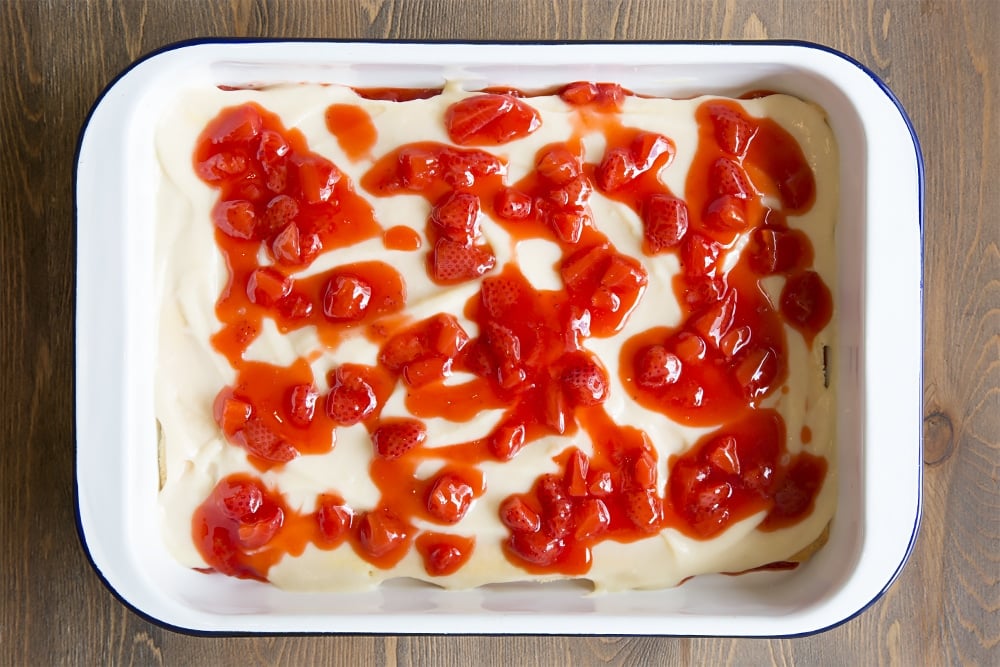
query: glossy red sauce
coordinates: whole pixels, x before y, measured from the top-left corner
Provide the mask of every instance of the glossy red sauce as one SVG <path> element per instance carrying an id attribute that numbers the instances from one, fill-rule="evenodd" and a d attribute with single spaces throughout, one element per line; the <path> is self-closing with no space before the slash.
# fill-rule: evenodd
<path id="1" fill-rule="evenodd" d="M 335 446 L 337 427 L 361 423 L 372 437 L 373 457 L 367 474 L 380 492 L 378 507 L 362 512 L 345 505 L 333 482 L 311 513 L 291 510 L 280 493 L 248 475 L 224 478 L 194 516 L 193 535 L 208 564 L 229 575 L 262 579 L 284 553 L 299 554 L 309 542 L 325 550 L 346 543 L 375 567 L 390 568 L 415 547 L 431 577 L 452 574 L 461 568 L 476 547 L 475 537 L 417 529 L 417 520 L 448 526 L 459 522 L 487 487 L 478 463 L 508 461 L 543 435 L 586 433 L 594 446 L 592 455 L 572 446 L 557 457 L 560 470 L 501 503 L 499 519 L 511 530 L 502 547 L 511 562 L 530 572 L 583 575 L 591 568 L 591 548 L 601 540 L 634 541 L 669 527 L 706 540 L 750 514 L 766 512 L 762 531 L 791 525 L 808 515 L 827 471 L 825 459 L 787 452 L 784 420 L 760 402 L 781 386 L 787 374 L 785 323 L 810 342 L 832 317 L 831 292 L 812 269 L 813 250 L 806 235 L 788 227 L 784 217 L 811 208 L 816 184 L 796 142 L 773 121 L 748 117 L 732 101 L 707 101 L 698 110 L 699 144 L 683 193 L 672 193 L 656 177 L 676 151 L 671 138 L 625 126 L 616 113 L 628 92 L 615 85 L 580 82 L 560 89 L 561 98 L 578 109 L 574 139 L 540 148 L 531 174 L 508 184 L 504 159 L 478 146 L 497 146 L 535 132 L 541 122 L 529 99 L 502 89 L 471 97 L 450 107 L 441 121 L 455 145 L 424 142 L 400 146 L 375 160 L 359 185 L 373 196 L 421 195 L 432 207 L 420 230 L 403 225 L 381 231 L 369 207 L 335 166 L 309 151 L 302 136 L 253 104 L 225 110 L 206 127 L 195 154 L 195 168 L 204 180 L 220 190 L 216 238 L 231 275 L 216 307 L 222 327 L 211 341 L 236 369 L 237 381 L 219 392 L 214 414 L 228 442 L 243 449 L 261 471 Z M 674 284 L 683 322 L 642 331 L 622 344 L 619 378 L 632 399 L 681 423 L 715 428 L 671 463 L 669 480 L 658 479 L 655 436 L 613 421 L 604 408 L 610 389 L 608 370 L 582 343 L 619 332 L 646 289 L 646 263 L 670 253 L 683 267 Z M 419 321 L 405 317 L 406 282 L 388 263 L 359 261 L 301 279 L 293 275 L 326 250 L 381 235 L 386 248 L 424 253 L 428 275 L 440 285 L 479 282 L 462 314 L 478 326 L 472 337 L 452 314 L 440 313 Z M 333 351 L 345 334 L 361 333 L 381 348 L 376 366 L 344 363 L 331 371 L 321 394 L 306 358 L 284 368 L 243 359 L 267 318 L 282 332 L 313 325 L 322 344 Z M 494 219 L 517 241 L 537 237 L 558 244 L 561 289 L 535 291 L 514 262 L 500 267 L 480 228 L 483 215 Z M 645 258 L 624 256 L 595 226 L 589 204 L 595 190 L 634 209 L 643 223 Z M 358 107 L 336 105 L 327 110 L 328 127 L 351 157 L 364 157 L 375 142 L 369 118 Z M 484 409 L 504 412 L 496 428 L 483 439 L 443 446 L 428 442 L 424 419 L 474 420 Z M 608 144 L 600 162 L 584 163 L 579 137 L 597 130 Z M 411 418 L 381 418 L 383 403 L 402 384 Z M 370 99 L 405 100 L 427 97 L 438 91 L 359 90 Z M 732 271 L 722 273 L 720 257 L 747 231 L 751 239 Z M 773 304 L 759 284 L 770 274 L 787 278 L 779 304 Z M 416 477 L 417 466 L 429 460 L 440 468 L 427 480 Z M 459 370 L 474 378 L 457 385 L 443 381 Z M 781 203 L 777 210 L 764 206 L 764 195 Z"/>

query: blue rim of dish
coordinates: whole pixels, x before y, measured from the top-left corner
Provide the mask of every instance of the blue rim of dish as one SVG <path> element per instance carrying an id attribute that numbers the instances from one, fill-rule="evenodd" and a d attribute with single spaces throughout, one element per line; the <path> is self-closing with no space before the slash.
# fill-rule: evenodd
<path id="1" fill-rule="evenodd" d="M 518 46 L 601 45 L 689 46 L 784 46 L 806 48 L 828 53 L 849 63 L 865 74 L 876 84 L 895 107 L 910 134 L 915 154 L 918 192 L 918 229 L 920 244 L 920 276 L 918 284 L 919 309 L 923 316 L 924 216 L 925 169 L 921 146 L 912 122 L 900 101 L 884 81 L 867 66 L 850 56 L 829 46 L 804 40 L 773 40 L 751 41 L 729 40 L 647 40 L 626 42 L 611 40 L 537 40 L 533 41 L 455 40 L 282 38 L 198 38 L 171 43 L 141 56 L 124 69 L 104 87 L 87 113 L 78 136 L 74 157 L 73 184 L 74 230 L 78 229 L 77 192 L 77 175 L 83 139 L 94 114 L 107 95 L 120 80 L 141 64 L 165 53 L 196 45 L 306 43 L 343 44 L 376 44 Z M 81 520 L 77 460 L 74 454 L 73 468 L 74 515 L 78 538 L 89 563 L 103 584 L 123 605 L 148 622 L 176 632 L 198 637 L 317 636 L 330 635 L 353 636 L 435 636 L 441 633 L 399 633 L 300 631 L 255 631 L 203 630 L 174 625 L 161 620 L 140 609 L 127 600 L 108 580 L 92 556 Z M 752 639 L 757 638 L 793 638 L 806 637 L 826 632 L 849 622 L 866 611 L 883 596 L 898 578 L 913 552 L 919 533 L 923 509 L 923 458 L 921 454 L 917 477 L 918 487 L 916 513 L 910 539 L 903 556 L 893 573 L 872 599 L 848 616 L 824 627 L 797 633 L 769 635 L 672 635 L 668 634 L 614 635 L 579 634 L 574 636 L 633 636 Z M 451 636 L 560 636 L 547 633 L 469 633 L 455 633 Z M 921 351 L 925 340 L 924 323 L 921 315 L 920 329 Z M 74 397 L 76 393 L 76 350 L 74 346 Z M 923 416 L 923 398 L 920 393 L 917 414 Z M 920 359 L 919 380 L 922 387 L 924 368 Z M 918 442 L 921 452 L 923 448 L 923 432 L 920 428 Z M 76 422 L 76 402 L 74 398 L 74 426 Z"/>

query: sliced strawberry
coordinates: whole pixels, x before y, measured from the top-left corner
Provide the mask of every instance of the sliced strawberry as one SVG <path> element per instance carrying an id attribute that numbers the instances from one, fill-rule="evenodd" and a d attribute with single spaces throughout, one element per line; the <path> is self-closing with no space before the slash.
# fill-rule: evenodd
<path id="1" fill-rule="evenodd" d="M 497 193 L 494 204 L 497 215 L 507 220 L 522 220 L 530 216 L 532 211 L 532 198 L 528 195 L 522 192 L 509 188 L 504 188 Z"/>
<path id="2" fill-rule="evenodd" d="M 372 287 L 368 282 L 357 276 L 345 273 L 332 275 L 327 282 L 324 290 L 323 305 L 323 310 L 326 317 L 335 322 L 355 322 L 361 320 L 365 315 L 370 304 Z"/>
<path id="3" fill-rule="evenodd" d="M 606 152 L 596 172 L 596 183 L 603 192 L 614 192 L 634 180 L 639 173 L 635 160 L 626 148 L 613 148 Z"/>
<path id="4" fill-rule="evenodd" d="M 569 402 L 574 405 L 584 407 L 594 406 L 604 402 L 608 398 L 609 388 L 609 382 L 607 374 L 592 358 L 582 358 L 570 364 L 562 373 L 560 377 L 560 384 Z"/>
<path id="5" fill-rule="evenodd" d="M 307 427 L 312 423 L 315 412 L 315 406 L 318 396 L 318 392 L 312 384 L 299 384 L 291 387 L 288 393 L 288 412 L 290 421 L 297 426 Z"/>
<path id="6" fill-rule="evenodd" d="M 412 530 L 402 519 L 386 508 L 376 508 L 362 516 L 359 522 L 358 536 L 361 547 L 368 553 L 377 558 L 384 556 L 404 545 Z"/>
<path id="7" fill-rule="evenodd" d="M 475 195 L 470 193 L 453 191 L 442 199 L 432 210 L 430 219 L 440 233 L 449 239 L 465 246 L 470 245 L 480 234 L 479 218 L 480 214 L 480 205 L 479 198 Z"/>
<path id="8" fill-rule="evenodd" d="M 597 498 L 589 498 L 580 503 L 574 510 L 574 520 L 575 526 L 574 537 L 578 540 L 591 538 L 606 532 L 611 522 L 611 515 L 604 501 Z"/>
<path id="9" fill-rule="evenodd" d="M 713 103 L 708 105 L 708 113 L 713 125 L 716 140 L 720 148 L 725 152 L 735 157 L 743 157 L 759 129 L 756 123 L 752 121 L 740 111 L 726 103 Z"/>
<path id="10" fill-rule="evenodd" d="M 541 119 L 538 113 L 527 103 L 509 95 L 484 94 L 469 97 L 450 106 L 445 113 L 445 125 L 450 138 L 455 143 L 460 145 L 477 144 L 497 145 L 529 135 L 540 127 Z"/>
<path id="11" fill-rule="evenodd" d="M 638 358 L 636 368 L 636 382 L 642 387 L 648 389 L 655 389 L 676 383 L 680 378 L 682 367 L 681 359 L 675 354 L 669 351 L 663 345 L 652 345 L 641 352 Z"/>
<path id="12" fill-rule="evenodd" d="M 264 307 L 269 307 L 290 294 L 293 286 L 292 280 L 271 267 L 254 269 L 247 282 L 246 291 L 247 296 L 251 302 Z"/>
<path id="13" fill-rule="evenodd" d="M 466 246 L 446 238 L 440 238 L 435 245 L 432 260 L 432 278 L 441 283 L 457 283 L 481 277 L 495 266 L 496 258 L 489 246 Z"/>
<path id="14" fill-rule="evenodd" d="M 361 371 L 362 367 L 346 364 L 337 368 L 335 372 L 331 374 L 331 388 L 326 400 L 326 411 L 329 417 L 338 424 L 346 426 L 355 424 L 366 418 L 374 412 L 378 404 L 377 396 L 374 389 L 364 377 Z"/>
<path id="15" fill-rule="evenodd" d="M 541 525 L 541 518 L 524 500 L 517 496 L 510 496 L 500 504 L 499 513 L 501 521 L 514 532 L 535 532 L 539 530 Z"/>
<path id="16" fill-rule="evenodd" d="M 450 524 L 459 522 L 468 511 L 471 506 L 474 496 L 474 490 L 465 480 L 453 473 L 445 473 L 436 478 L 428 492 L 425 503 L 428 512 L 439 521 Z"/>
<path id="17" fill-rule="evenodd" d="M 257 232 L 257 220 L 254 206 L 251 202 L 243 200 L 219 201 L 212 209 L 212 219 L 215 225 L 225 234 L 233 238 L 248 240 L 254 238 Z"/>
<path id="18" fill-rule="evenodd" d="M 427 435 L 426 428 L 422 422 L 414 419 L 400 418 L 381 421 L 371 436 L 376 456 L 386 460 L 395 460 L 426 441 Z"/>
<path id="19" fill-rule="evenodd" d="M 564 185 L 580 176 L 582 172 L 581 158 L 564 146 L 557 146 L 540 153 L 536 163 L 536 169 L 541 177 L 556 185 Z"/>
<path id="20" fill-rule="evenodd" d="M 650 196 L 646 201 L 642 209 L 642 218 L 644 225 L 644 251 L 648 254 L 657 254 L 679 245 L 688 231 L 689 223 L 688 209 L 686 203 L 682 200 L 663 193 Z"/>
<path id="21" fill-rule="evenodd" d="M 711 165 L 708 178 L 711 191 L 715 196 L 730 195 L 740 199 L 748 199 L 756 192 L 751 185 L 746 173 L 741 166 L 732 160 L 721 156 Z"/>
<path id="22" fill-rule="evenodd" d="M 509 424 L 505 424 L 498 427 L 490 436 L 488 442 L 488 447 L 493 455 L 502 460 L 510 460 L 523 446 L 525 441 L 526 431 L 524 424 L 513 425 Z"/>

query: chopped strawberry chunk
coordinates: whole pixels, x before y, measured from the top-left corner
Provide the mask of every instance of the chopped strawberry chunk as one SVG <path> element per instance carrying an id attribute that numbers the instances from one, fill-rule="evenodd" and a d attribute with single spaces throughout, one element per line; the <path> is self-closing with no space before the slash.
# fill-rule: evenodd
<path id="1" fill-rule="evenodd" d="M 542 531 L 536 532 L 517 531 L 513 534 L 508 543 L 510 550 L 517 556 L 529 563 L 540 566 L 549 566 L 557 560 L 566 547 L 562 538 L 551 536 Z"/>
<path id="2" fill-rule="evenodd" d="M 708 178 L 712 192 L 717 196 L 730 195 L 740 199 L 747 199 L 756 192 L 753 188 L 746 173 L 740 165 L 726 157 L 720 157 L 711 165 Z"/>
<path id="3" fill-rule="evenodd" d="M 573 451 L 568 461 L 566 469 L 566 477 L 565 482 L 568 494 L 573 497 L 583 497 L 588 494 L 587 481 L 587 477 L 589 469 L 589 458 L 578 449 Z"/>
<path id="4" fill-rule="evenodd" d="M 251 302 L 264 307 L 269 307 L 290 294 L 293 286 L 292 280 L 273 268 L 266 267 L 253 270 L 248 280 L 246 290 L 247 295 Z"/>
<path id="5" fill-rule="evenodd" d="M 560 379 L 561 386 L 571 404 L 584 407 L 597 405 L 604 402 L 607 398 L 609 390 L 607 373 L 592 358 L 583 358 L 571 363 L 562 373 Z"/>
<path id="6" fill-rule="evenodd" d="M 496 259 L 489 246 L 465 245 L 446 238 L 440 238 L 435 245 L 432 260 L 432 278 L 441 283 L 455 283 L 475 279 L 481 277 L 495 266 Z"/>
<path id="7" fill-rule="evenodd" d="M 431 213 L 431 221 L 445 237 L 463 245 L 470 245 L 480 234 L 479 224 L 480 208 L 479 197 L 466 192 L 452 192 L 436 205 Z"/>
<path id="8" fill-rule="evenodd" d="M 788 279 L 782 291 L 780 306 L 782 315 L 795 327 L 812 335 L 824 328 L 832 317 L 832 299 L 830 291 L 820 276 L 815 271 L 805 271 Z"/>
<path id="9" fill-rule="evenodd" d="M 426 508 L 433 517 L 445 523 L 456 523 L 463 518 L 471 506 L 474 496 L 474 490 L 470 484 L 454 473 L 444 473 L 437 478 L 430 487 L 426 499 Z"/>
<path id="10" fill-rule="evenodd" d="M 676 383 L 680 378 L 682 367 L 681 359 L 675 354 L 669 351 L 663 345 L 653 345 L 641 352 L 638 359 L 636 369 L 636 381 L 642 387 L 648 389 L 655 389 Z"/>
<path id="11" fill-rule="evenodd" d="M 315 412 L 315 406 L 318 396 L 318 392 L 312 384 L 300 384 L 291 387 L 288 393 L 288 412 L 290 421 L 297 426 L 307 427 L 312 423 Z"/>
<path id="12" fill-rule="evenodd" d="M 257 232 L 257 222 L 255 209 L 251 202 L 243 200 L 219 201 L 213 209 L 212 214 L 212 219 L 214 223 L 222 232 L 231 237 L 245 240 L 254 238 Z"/>
<path id="13" fill-rule="evenodd" d="M 209 123 L 203 134 L 214 144 L 239 143 L 248 143 L 260 135 L 263 125 L 263 119 L 257 107 L 251 104 L 246 104 L 218 116 Z"/>
<path id="14" fill-rule="evenodd" d="M 355 424 L 373 414 L 378 405 L 378 401 L 374 388 L 365 378 L 362 371 L 364 367 L 345 364 L 337 368 L 335 372 L 331 374 L 331 388 L 326 400 L 326 410 L 329 417 L 338 424 L 346 426 Z"/>
<path id="15" fill-rule="evenodd" d="M 360 544 L 365 551 L 378 558 L 386 555 L 405 544 L 412 530 L 402 519 L 386 508 L 377 508 L 364 514 L 360 519 L 358 535 Z"/>
<path id="16" fill-rule="evenodd" d="M 592 538 L 605 532 L 611 524 L 611 516 L 607 506 L 603 500 L 596 498 L 588 498 L 579 504 L 574 511 L 574 518 L 576 526 L 574 537 L 578 540 Z"/>
<path id="17" fill-rule="evenodd" d="M 650 169 L 660 156 L 669 155 L 663 166 L 668 165 L 675 151 L 673 143 L 666 137 L 658 133 L 642 132 L 635 137 L 630 145 L 629 150 L 639 171 L 644 172 Z"/>
<path id="18" fill-rule="evenodd" d="M 530 507 L 519 496 L 511 496 L 502 502 L 499 509 L 500 519 L 507 527 L 516 532 L 537 532 L 541 526 L 541 519 L 537 512 Z"/>
<path id="19" fill-rule="evenodd" d="M 335 543 L 345 538 L 349 532 L 355 520 L 354 512 L 344 502 L 340 497 L 330 494 L 323 494 L 318 497 L 317 502 L 316 518 L 321 534 L 327 543 Z"/>
<path id="20" fill-rule="evenodd" d="M 742 230 L 747 227 L 746 210 L 745 200 L 735 195 L 723 195 L 712 200 L 705 209 L 704 220 L 709 227 L 720 230 Z"/>
<path id="21" fill-rule="evenodd" d="M 525 442 L 526 430 L 523 424 L 512 425 L 506 424 L 498 427 L 491 435 L 488 441 L 488 447 L 493 455 L 502 460 L 510 460 L 523 446 Z"/>
<path id="22" fill-rule="evenodd" d="M 618 147 L 609 150 L 605 155 L 597 170 L 596 177 L 596 182 L 599 188 L 606 192 L 613 192 L 621 188 L 635 179 L 639 172 L 634 159 L 627 149 Z"/>
<path id="23" fill-rule="evenodd" d="M 505 188 L 497 193 L 494 204 L 494 208 L 499 216 L 507 220 L 522 220 L 530 216 L 532 211 L 532 199 L 529 195 L 510 188 Z"/>
<path id="24" fill-rule="evenodd" d="M 323 311 L 328 319 L 338 322 L 353 322 L 363 319 L 369 307 L 372 293 L 372 286 L 366 281 L 359 277 L 349 274 L 334 274 L 328 281 L 324 290 Z"/>
<path id="25" fill-rule="evenodd" d="M 529 104 L 510 95 L 483 94 L 467 98 L 450 106 L 445 115 L 445 126 L 452 141 L 458 145 L 477 144 L 497 145 L 529 135 L 541 126 L 541 117 Z"/>
<path id="26" fill-rule="evenodd" d="M 708 106 L 707 110 L 713 124 L 716 140 L 720 148 L 725 152 L 735 157 L 742 157 L 746 154 L 748 147 L 758 131 L 758 126 L 739 110 L 725 103 L 713 103 Z"/>
<path id="27" fill-rule="evenodd" d="M 684 201 L 666 194 L 654 194 L 648 198 L 642 209 L 642 218 L 644 225 L 644 245 L 643 250 L 648 254 L 657 254 L 679 245 L 687 232 L 689 225 L 688 208 Z"/>
<path id="28" fill-rule="evenodd" d="M 556 146 L 541 153 L 536 162 L 536 168 L 540 176 L 556 185 L 564 185 L 580 176 L 582 171 L 581 157 L 564 146 Z"/>
<path id="29" fill-rule="evenodd" d="M 426 441 L 427 435 L 426 428 L 422 422 L 414 419 L 400 418 L 396 419 L 383 420 L 371 435 L 376 456 L 386 460 L 395 460 Z"/>
<path id="30" fill-rule="evenodd" d="M 651 533 L 658 530 L 659 523 L 663 515 L 662 501 L 653 489 L 645 489 L 625 492 L 626 515 L 635 527 L 644 532 Z"/>

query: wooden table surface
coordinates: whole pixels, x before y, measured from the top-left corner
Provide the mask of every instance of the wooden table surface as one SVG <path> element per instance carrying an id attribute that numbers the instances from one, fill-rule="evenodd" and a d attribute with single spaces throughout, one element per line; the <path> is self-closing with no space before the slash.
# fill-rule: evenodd
<path id="1" fill-rule="evenodd" d="M 1000 664 L 1000 219 L 1000 40 L 1000 2 L 993 0 L 786 0 L 567 1 L 357 0 L 335 2 L 278 0 L 150 0 L 142 1 L 6 0 L 0 4 L 0 253 L 2 260 L 0 327 L 0 565 L 8 580 L 0 596 L 0 664 L 210 664 L 549 664 Z M 75 142 L 87 112 L 103 88 L 134 59 L 168 43 L 201 36 L 532 40 L 801 39 L 827 44 L 867 64 L 893 89 L 913 120 L 926 161 L 924 420 L 924 519 L 915 552 L 898 581 L 882 599 L 860 616 L 819 636 L 792 640 L 534 637 L 394 637 L 390 636 L 193 638 L 150 624 L 119 603 L 92 571 L 75 533 L 73 488 L 74 238 L 72 175 Z"/>

